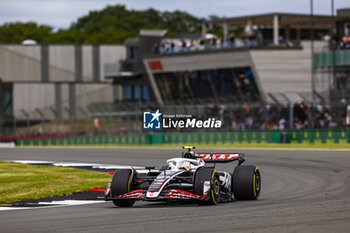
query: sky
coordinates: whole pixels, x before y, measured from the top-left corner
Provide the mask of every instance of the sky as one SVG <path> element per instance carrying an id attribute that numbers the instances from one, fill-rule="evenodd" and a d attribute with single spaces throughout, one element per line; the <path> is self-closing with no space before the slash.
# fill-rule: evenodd
<path id="1" fill-rule="evenodd" d="M 108 5 L 124 4 L 128 9 L 143 10 L 151 7 L 163 11 L 172 11 L 177 10 L 186 11 L 198 17 L 206 17 L 209 15 L 216 15 L 222 17 L 230 17 L 254 14 L 277 12 L 300 13 L 310 13 L 310 0 L 293 0 L 289 1 L 283 0 L 170 0 L 77 0 L 0 0 L 0 23 L 22 21 L 20 22 L 34 21 L 41 24 L 49 25 L 56 29 L 61 28 L 68 28 L 73 21 L 93 10 L 99 10 Z M 313 0 L 314 4 L 314 14 L 331 14 L 331 0 Z M 350 0 L 334 0 L 335 9 L 342 8 L 350 8 Z"/>

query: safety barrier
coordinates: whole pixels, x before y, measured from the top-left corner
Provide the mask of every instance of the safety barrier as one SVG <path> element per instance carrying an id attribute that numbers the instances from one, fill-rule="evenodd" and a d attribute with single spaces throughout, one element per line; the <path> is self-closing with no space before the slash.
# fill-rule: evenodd
<path id="1" fill-rule="evenodd" d="M 17 145 L 22 146 L 59 146 L 82 145 L 121 145 L 144 144 L 152 144 L 147 140 L 148 138 L 146 134 L 142 135 L 124 135 L 120 136 L 114 135 L 101 135 L 85 136 L 65 138 L 43 139 L 36 139 L 30 140 L 26 139 L 22 140 L 18 140 Z"/>
<path id="2" fill-rule="evenodd" d="M 34 139 L 17 140 L 17 146 L 51 146 L 90 145 L 157 145 L 200 144 L 231 144 L 250 143 L 254 144 L 265 143 L 343 143 L 349 143 L 349 128 L 341 128 L 329 129 L 316 129 L 290 130 L 282 131 L 278 130 L 268 131 L 250 131 L 212 132 L 200 132 L 178 133 L 153 133 L 133 135 L 101 135 L 85 136 L 66 138 Z"/>
<path id="3" fill-rule="evenodd" d="M 350 142 L 349 139 L 349 128 L 338 128 L 334 129 L 327 128 L 323 129 L 319 129 L 301 130 L 291 130 L 287 131 L 287 140 L 289 140 L 289 142 L 296 143 L 305 143 L 303 142 L 311 143 L 346 143 Z"/>

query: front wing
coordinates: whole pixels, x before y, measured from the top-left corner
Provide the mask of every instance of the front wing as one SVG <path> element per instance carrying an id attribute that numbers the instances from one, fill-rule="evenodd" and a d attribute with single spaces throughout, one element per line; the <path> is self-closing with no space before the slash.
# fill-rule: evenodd
<path id="1" fill-rule="evenodd" d="M 163 201 L 176 200 L 186 200 L 203 201 L 207 200 L 208 196 L 208 193 L 203 195 L 199 195 L 186 191 L 178 189 L 174 189 L 164 190 L 156 197 L 146 197 L 147 191 L 148 190 L 136 189 L 125 194 L 114 196 L 109 192 L 105 195 L 105 199 L 106 201 L 111 200 L 133 200 L 154 201 L 160 201 L 165 200 Z"/>

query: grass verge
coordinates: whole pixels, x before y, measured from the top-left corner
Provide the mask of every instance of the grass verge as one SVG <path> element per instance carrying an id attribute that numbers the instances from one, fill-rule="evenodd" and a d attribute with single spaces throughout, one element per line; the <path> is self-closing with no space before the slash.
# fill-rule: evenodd
<path id="1" fill-rule="evenodd" d="M 0 203 L 4 203 L 48 197 L 62 195 L 68 195 L 73 193 L 87 191 L 91 188 L 96 187 L 104 187 L 111 178 L 111 176 L 105 173 L 72 168 L 37 165 L 30 165 L 4 161 L 0 161 Z"/>

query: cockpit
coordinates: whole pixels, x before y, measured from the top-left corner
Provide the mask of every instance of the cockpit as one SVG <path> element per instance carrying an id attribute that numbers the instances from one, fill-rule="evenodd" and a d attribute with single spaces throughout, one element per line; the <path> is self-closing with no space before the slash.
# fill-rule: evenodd
<path id="1" fill-rule="evenodd" d="M 194 159 L 178 158 L 175 158 L 167 160 L 167 163 L 169 167 L 172 171 L 187 170 L 194 170 L 201 166 L 204 166 L 205 164 L 206 163 L 202 160 L 204 159 Z"/>

